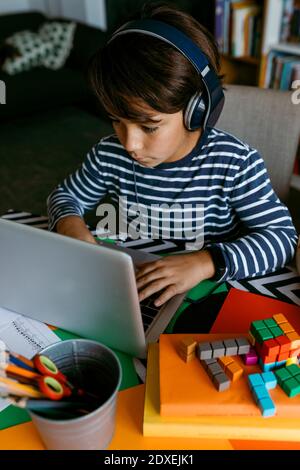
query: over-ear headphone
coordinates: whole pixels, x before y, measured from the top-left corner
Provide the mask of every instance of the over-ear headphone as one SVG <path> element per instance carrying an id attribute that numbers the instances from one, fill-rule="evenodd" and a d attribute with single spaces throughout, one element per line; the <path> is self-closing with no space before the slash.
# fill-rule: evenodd
<path id="1" fill-rule="evenodd" d="M 116 31 L 112 36 L 108 42 L 109 43 L 121 35 L 132 33 L 139 33 L 155 37 L 171 45 L 184 55 L 194 67 L 201 78 L 205 92 L 199 91 L 192 96 L 188 104 L 184 113 L 184 123 L 187 129 L 192 131 L 201 127 L 204 129 L 207 126 L 213 127 L 216 123 L 221 113 L 224 103 L 224 93 L 219 79 L 209 62 L 206 56 L 196 44 L 185 34 L 176 28 L 166 23 L 157 20 L 149 19 L 142 19 L 128 22 Z"/>

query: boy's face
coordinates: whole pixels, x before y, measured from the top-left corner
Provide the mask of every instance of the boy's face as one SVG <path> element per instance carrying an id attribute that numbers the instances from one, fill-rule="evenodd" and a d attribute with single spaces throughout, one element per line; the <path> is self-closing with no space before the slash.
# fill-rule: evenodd
<path id="1" fill-rule="evenodd" d="M 135 121 L 129 120 L 110 114 L 114 129 L 120 142 L 131 156 L 135 160 L 142 165 L 148 167 L 154 167 L 162 163 L 178 161 L 187 155 L 195 146 L 201 135 L 201 130 L 190 132 L 184 127 L 182 111 L 172 114 L 166 114 L 160 113 L 146 106 L 138 107 L 141 114 L 141 121 Z"/>

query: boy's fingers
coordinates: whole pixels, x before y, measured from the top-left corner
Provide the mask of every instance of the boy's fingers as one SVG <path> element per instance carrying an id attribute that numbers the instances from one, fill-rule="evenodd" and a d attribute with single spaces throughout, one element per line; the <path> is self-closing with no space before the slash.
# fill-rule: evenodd
<path id="1" fill-rule="evenodd" d="M 156 270 L 157 269 L 161 267 L 161 265 L 158 265 L 156 261 L 154 262 L 148 263 L 141 266 L 136 274 L 136 278 L 137 280 L 144 276 L 144 275 Z"/>
<path id="2" fill-rule="evenodd" d="M 142 290 L 139 293 L 139 301 L 141 301 L 150 296 L 163 289 L 169 284 L 170 280 L 169 280 L 165 278 L 157 281 L 155 281 L 148 285 Z"/>
<path id="3" fill-rule="evenodd" d="M 160 306 L 166 302 L 170 299 L 175 295 L 177 294 L 177 290 L 175 285 L 170 285 L 154 302 L 156 306 Z"/>
<path id="4" fill-rule="evenodd" d="M 137 278 L 137 286 L 138 290 L 142 287 L 158 279 L 163 279 L 161 278 L 165 277 L 162 269 L 158 268 L 141 277 Z"/>

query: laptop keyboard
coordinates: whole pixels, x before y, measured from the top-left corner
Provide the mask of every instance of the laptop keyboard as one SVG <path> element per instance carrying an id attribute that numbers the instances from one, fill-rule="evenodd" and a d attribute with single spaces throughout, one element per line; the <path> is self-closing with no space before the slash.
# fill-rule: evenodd
<path id="1" fill-rule="evenodd" d="M 148 297 L 142 301 L 140 302 L 144 331 L 146 332 L 148 328 L 162 307 L 158 307 L 154 305 L 154 301 L 157 299 L 158 295 L 156 292 L 153 296 Z"/>

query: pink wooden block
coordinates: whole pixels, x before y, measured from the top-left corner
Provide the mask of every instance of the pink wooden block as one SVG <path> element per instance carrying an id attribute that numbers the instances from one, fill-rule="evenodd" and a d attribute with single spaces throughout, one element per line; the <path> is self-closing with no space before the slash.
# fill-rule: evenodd
<path id="1" fill-rule="evenodd" d="M 249 353 L 243 355 L 243 360 L 246 366 L 247 365 L 253 365 L 257 364 L 258 360 L 258 356 L 254 348 L 252 347 L 251 346 Z"/>

